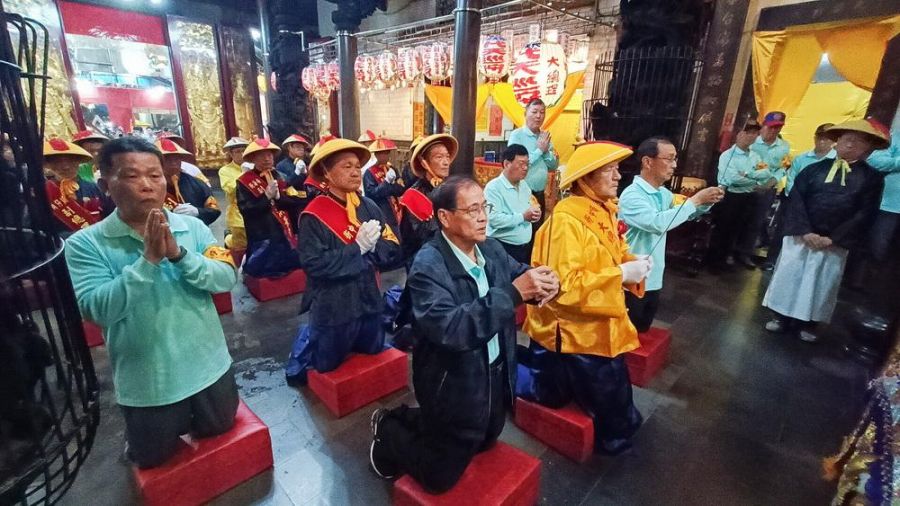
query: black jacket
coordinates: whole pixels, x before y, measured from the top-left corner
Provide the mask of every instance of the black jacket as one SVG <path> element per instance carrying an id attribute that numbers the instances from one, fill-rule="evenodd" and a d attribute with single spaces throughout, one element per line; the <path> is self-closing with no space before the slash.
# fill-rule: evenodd
<path id="1" fill-rule="evenodd" d="M 377 204 L 383 214 L 386 221 L 399 236 L 399 227 L 390 200 L 392 198 L 398 198 L 404 193 L 405 189 L 399 182 L 389 183 L 385 181 L 378 183 L 375 176 L 370 169 L 365 171 L 363 178 L 363 184 L 365 196 Z"/>
<path id="2" fill-rule="evenodd" d="M 813 233 L 830 238 L 835 245 L 848 249 L 855 247 L 867 231 L 879 207 L 883 185 L 883 176 L 870 167 L 865 161 L 858 161 L 850 165 L 851 170 L 845 177 L 845 186 L 841 185 L 841 171 L 837 172 L 830 183 L 824 182 L 835 160 L 826 159 L 807 166 L 797 177 L 787 201 L 784 219 L 784 232 L 786 236 L 802 235 Z"/>
<path id="3" fill-rule="evenodd" d="M 199 213 L 198 218 L 208 226 L 212 223 L 220 216 L 221 212 L 218 208 L 218 204 L 213 197 L 210 187 L 198 179 L 188 174 L 182 172 L 179 176 L 178 183 L 178 188 L 185 202 L 191 204 L 197 208 Z M 211 201 L 212 207 L 206 207 Z"/>
<path id="4" fill-rule="evenodd" d="M 429 240 L 434 237 L 438 227 L 436 218 L 432 216 L 431 218 L 425 221 L 420 220 L 407 210 L 404 209 L 401 219 L 400 228 L 400 233 L 403 257 L 408 267 L 412 264 L 415 256 L 424 244 Z M 434 187 L 430 183 L 423 179 L 417 179 L 412 187 L 430 198 L 430 194 L 434 191 Z"/>
<path id="5" fill-rule="evenodd" d="M 490 380 L 487 343 L 495 334 L 499 335 L 501 354 L 506 366 L 508 402 L 512 402 L 516 380 L 516 331 L 514 319 L 515 306 L 523 301 L 511 281 L 530 268 L 509 257 L 498 241 L 490 238 L 478 246 L 486 262 L 485 268 L 490 288 L 486 296 L 479 297 L 476 282 L 464 269 L 442 234 L 436 234 L 434 238 L 424 245 L 414 261 L 407 283 L 412 298 L 415 321 L 413 325 L 417 341 L 413 354 L 413 379 L 417 401 L 429 421 L 443 425 L 442 429 L 459 436 L 476 439 L 483 436 L 489 420 Z"/>
<path id="6" fill-rule="evenodd" d="M 360 317 L 379 318 L 384 304 L 375 276 L 376 271 L 396 264 L 400 256 L 399 244 L 380 238 L 374 251 L 363 255 L 355 241 L 346 244 L 317 218 L 309 214 L 302 214 L 299 220 L 299 230 L 298 251 L 301 265 L 307 277 L 307 287 L 303 295 L 301 312 L 310 311 L 310 323 L 317 325 L 342 325 Z M 383 226 L 385 222 L 376 204 L 363 196 L 356 211 L 360 223 L 376 218 Z"/>
<path id="7" fill-rule="evenodd" d="M 237 204 L 244 219 L 246 232 L 251 250 L 253 245 L 267 239 L 280 239 L 284 237 L 284 232 L 278 221 L 272 214 L 271 209 L 272 203 L 264 194 L 257 197 L 239 181 L 237 185 Z M 288 212 L 290 221 L 292 225 L 296 224 L 296 217 L 307 202 L 305 198 L 290 196 L 283 190 L 279 194 L 279 199 L 274 201 L 274 205 L 279 209 Z M 280 181 L 284 179 L 277 171 L 272 171 L 273 176 Z"/>

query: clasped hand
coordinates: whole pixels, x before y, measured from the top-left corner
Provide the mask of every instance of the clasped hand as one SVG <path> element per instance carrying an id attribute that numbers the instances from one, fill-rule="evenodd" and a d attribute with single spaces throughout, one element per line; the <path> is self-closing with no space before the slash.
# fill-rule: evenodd
<path id="1" fill-rule="evenodd" d="M 560 286 L 560 282 L 557 274 L 548 267 L 544 266 L 541 266 L 528 270 L 513 281 L 513 285 L 517 290 L 525 302 L 536 302 L 540 305 L 545 304 L 557 296 Z"/>
<path id="2" fill-rule="evenodd" d="M 808 233 L 802 236 L 803 242 L 810 248 L 814 250 L 822 250 L 832 246 L 833 242 L 830 238 L 813 233 Z"/>
<path id="3" fill-rule="evenodd" d="M 375 250 L 378 240 L 381 235 L 381 223 L 376 220 L 370 220 L 360 224 L 355 240 L 360 249 L 361 253 L 364 254 Z"/>
<path id="4" fill-rule="evenodd" d="M 148 215 L 145 225 L 143 237 L 144 243 L 144 251 L 143 255 L 146 260 L 154 265 L 158 265 L 163 258 L 174 259 L 179 256 L 180 250 L 171 231 L 164 212 L 159 209 L 152 209 Z"/>

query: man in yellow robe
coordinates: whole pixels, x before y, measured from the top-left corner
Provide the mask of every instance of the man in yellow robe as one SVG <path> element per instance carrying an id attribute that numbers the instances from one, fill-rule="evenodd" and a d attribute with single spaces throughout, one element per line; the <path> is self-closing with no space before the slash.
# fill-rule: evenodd
<path id="1" fill-rule="evenodd" d="M 228 155 L 230 162 L 219 169 L 218 174 L 221 188 L 224 192 L 229 203 L 226 216 L 226 224 L 228 231 L 225 237 L 226 248 L 237 250 L 244 250 L 247 246 L 247 239 L 244 221 L 237 204 L 237 179 L 244 173 L 243 162 L 243 152 L 250 143 L 241 137 L 233 137 L 226 142 L 223 148 Z"/>
<path id="2" fill-rule="evenodd" d="M 616 197 L 619 179 L 618 163 L 633 154 L 631 148 L 610 142 L 594 142 L 578 147 L 569 160 L 560 184 L 561 189 L 573 187 L 572 196 L 559 201 L 549 219 L 537 231 L 531 264 L 548 266 L 560 276 L 560 295 L 548 303 L 529 307 L 524 330 L 532 339 L 529 350 L 521 352 L 517 396 L 551 407 L 561 407 L 573 400 L 594 419 L 595 451 L 617 454 L 630 447 L 630 439 L 643 421 L 633 403 L 630 381 L 623 354 L 640 347 L 635 328 L 628 317 L 625 302 L 625 290 L 643 297 L 645 279 L 652 266 L 652 259 L 646 255 L 639 257 L 630 254 L 617 214 Z"/>

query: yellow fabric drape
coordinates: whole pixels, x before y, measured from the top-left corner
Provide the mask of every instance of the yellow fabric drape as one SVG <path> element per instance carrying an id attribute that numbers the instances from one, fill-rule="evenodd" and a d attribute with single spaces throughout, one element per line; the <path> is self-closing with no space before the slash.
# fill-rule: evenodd
<path id="1" fill-rule="evenodd" d="M 757 110 L 762 114 L 767 111 L 780 110 L 790 117 L 803 98 L 823 54 L 827 53 L 831 63 L 839 73 L 856 86 L 871 91 L 877 78 L 888 41 L 900 32 L 900 14 L 889 17 L 794 26 L 782 31 L 755 32 L 752 41 L 752 60 L 754 88 Z"/>
<path id="2" fill-rule="evenodd" d="M 813 138 L 816 127 L 822 123 L 830 122 L 838 124 L 846 121 L 863 118 L 869 103 L 872 93 L 845 81 L 830 83 L 817 83 L 810 85 L 801 102 L 792 115 L 788 117 L 788 121 L 781 133 L 782 137 L 791 145 L 791 155 L 796 156 L 813 148 Z"/>
<path id="3" fill-rule="evenodd" d="M 517 128 L 523 126 L 525 117 L 524 108 L 516 101 L 511 84 L 502 82 L 494 84 L 483 84 L 478 86 L 476 118 L 481 114 L 489 94 Z M 578 71 L 567 76 L 563 93 L 558 102 L 553 106 L 548 108 L 543 128 L 548 130 L 562 113 L 577 91 L 583 87 L 584 77 L 584 71 Z M 426 95 L 445 122 L 452 122 L 452 87 L 426 85 L 425 89 Z"/>

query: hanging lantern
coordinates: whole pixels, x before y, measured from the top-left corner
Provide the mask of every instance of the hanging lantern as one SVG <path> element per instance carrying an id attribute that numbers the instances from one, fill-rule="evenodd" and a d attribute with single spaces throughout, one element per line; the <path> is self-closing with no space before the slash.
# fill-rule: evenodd
<path id="1" fill-rule="evenodd" d="M 443 81 L 449 77 L 450 67 L 450 54 L 448 46 L 440 41 L 425 47 L 423 58 L 423 72 L 424 76 L 433 82 Z"/>
<path id="2" fill-rule="evenodd" d="M 385 88 L 391 87 L 397 79 L 398 75 L 398 70 L 397 57 L 393 52 L 385 51 L 378 56 L 377 65 L 377 79 L 376 83 Z"/>
<path id="3" fill-rule="evenodd" d="M 567 69 L 564 49 L 557 43 L 545 42 L 530 42 L 517 53 L 511 74 L 511 80 L 514 94 L 518 102 L 524 106 L 533 99 L 539 98 L 543 100 L 548 107 L 555 105 L 562 95 L 567 75 Z"/>
<path id="4" fill-rule="evenodd" d="M 315 80 L 315 86 L 312 92 L 317 99 L 324 101 L 328 99 L 332 91 L 330 84 L 329 73 L 327 65 L 324 63 L 318 63 L 314 65 Z"/>
<path id="5" fill-rule="evenodd" d="M 501 79 L 509 72 L 510 56 L 508 43 L 504 37 L 497 35 L 491 35 L 486 38 L 482 46 L 480 54 L 479 65 L 481 72 L 489 82 L 496 83 Z"/>
<path id="6" fill-rule="evenodd" d="M 316 85 L 316 79 L 314 66 L 311 65 L 304 68 L 301 73 L 301 83 L 303 87 L 307 92 L 312 93 Z"/>
<path id="7" fill-rule="evenodd" d="M 357 57 L 354 66 L 354 72 L 361 91 L 365 91 L 373 85 L 377 76 L 377 61 L 373 56 L 367 55 L 362 55 Z"/>
<path id="8" fill-rule="evenodd" d="M 326 64 L 327 71 L 328 77 L 328 82 L 329 88 L 333 91 L 340 89 L 340 68 L 338 62 L 334 60 Z"/>
<path id="9" fill-rule="evenodd" d="M 407 86 L 414 87 L 422 73 L 422 60 L 417 50 L 409 47 L 403 47 L 398 50 L 397 62 L 398 66 L 398 76 L 401 82 Z"/>

